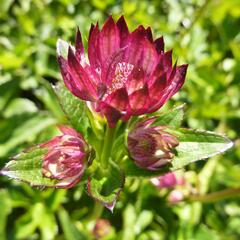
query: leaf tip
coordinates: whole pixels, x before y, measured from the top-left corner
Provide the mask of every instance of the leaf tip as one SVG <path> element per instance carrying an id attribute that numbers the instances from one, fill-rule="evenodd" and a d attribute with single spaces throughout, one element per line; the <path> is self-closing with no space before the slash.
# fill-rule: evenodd
<path id="1" fill-rule="evenodd" d="M 111 202 L 113 203 L 107 204 L 103 204 L 107 209 L 111 211 L 112 215 L 113 214 L 114 206 L 115 208 L 116 201 Z"/>

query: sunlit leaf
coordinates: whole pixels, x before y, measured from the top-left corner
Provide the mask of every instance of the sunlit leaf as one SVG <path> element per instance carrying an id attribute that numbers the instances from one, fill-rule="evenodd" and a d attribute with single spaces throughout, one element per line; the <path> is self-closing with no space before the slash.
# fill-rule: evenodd
<path id="1" fill-rule="evenodd" d="M 45 148 L 41 148 L 38 146 L 36 146 L 31 149 L 16 156 L 9 162 L 5 165 L 5 167 L 1 170 L 1 174 L 17 180 L 23 181 L 29 183 L 33 186 L 41 186 L 54 187 L 56 183 L 56 181 L 52 180 L 53 179 L 43 177 L 42 170 L 42 163 L 45 153 L 46 155 L 47 149 Z"/>
<path id="2" fill-rule="evenodd" d="M 156 120 L 152 125 L 154 126 L 158 126 L 165 125 L 173 127 L 180 127 L 183 120 L 184 114 L 184 106 L 186 105 L 181 105 L 167 112 L 163 113 L 159 115 L 157 115 L 157 119 Z"/>
<path id="3" fill-rule="evenodd" d="M 60 105 L 61 103 L 62 108 L 73 127 L 84 134 L 85 135 L 87 134 L 87 130 L 89 126 L 89 122 L 86 111 L 86 103 L 81 100 L 73 95 L 63 84 L 64 83 L 60 83 L 54 87 L 56 93 L 59 99 Z"/>
<path id="4" fill-rule="evenodd" d="M 173 159 L 172 164 L 172 170 L 184 167 L 186 165 L 193 162 L 211 157 L 216 155 L 222 153 L 233 146 L 233 143 L 226 137 L 213 132 L 193 130 L 191 129 L 181 129 L 174 131 L 170 131 L 178 138 L 179 144 L 176 149 L 176 153 Z"/>

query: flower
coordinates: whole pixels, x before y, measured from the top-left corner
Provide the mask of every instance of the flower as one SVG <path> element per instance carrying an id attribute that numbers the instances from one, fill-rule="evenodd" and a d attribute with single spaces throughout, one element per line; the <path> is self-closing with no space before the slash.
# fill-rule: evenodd
<path id="1" fill-rule="evenodd" d="M 175 189 L 173 190 L 172 190 L 168 196 L 168 198 L 167 198 L 169 203 L 172 204 L 176 204 L 182 201 L 184 198 L 185 197 L 183 191 L 179 189 Z"/>
<path id="2" fill-rule="evenodd" d="M 93 234 L 96 239 L 102 238 L 105 237 L 111 233 L 111 226 L 110 222 L 106 219 L 98 219 L 96 222 L 96 223 L 93 230 Z"/>
<path id="3" fill-rule="evenodd" d="M 154 122 L 156 121 L 156 117 L 152 117 L 142 122 L 137 123 L 133 130 L 129 132 L 128 139 L 128 148 L 130 156 L 137 166 L 151 170 L 157 170 L 161 168 L 164 164 L 170 163 L 174 155 L 172 151 L 178 144 L 177 138 L 171 134 L 166 131 L 166 126 L 154 126 Z"/>
<path id="4" fill-rule="evenodd" d="M 167 173 L 162 176 L 156 177 L 151 179 L 152 184 L 154 185 L 158 188 L 173 188 L 178 185 L 184 185 L 185 181 L 183 177 L 178 177 L 174 172 L 170 172 L 168 173 Z"/>
<path id="5" fill-rule="evenodd" d="M 40 145 L 40 147 L 49 149 L 43 159 L 42 169 L 42 173 L 44 177 L 51 178 L 57 180 L 56 187 L 61 188 L 69 188 L 76 184 L 80 179 L 83 174 L 87 164 L 87 162 L 91 156 L 90 148 L 84 140 L 82 136 L 73 129 L 69 127 L 63 126 L 58 127 L 63 134 L 63 135 L 55 137 L 49 141 Z"/>
<path id="6" fill-rule="evenodd" d="M 77 31 L 76 42 L 75 48 L 69 45 L 67 57 L 65 59 L 61 51 L 62 44 L 58 44 L 58 61 L 65 85 L 73 94 L 83 100 L 90 102 L 95 111 L 105 116 L 110 127 L 114 127 L 119 119 L 126 121 L 132 116 L 155 112 L 172 96 L 182 87 L 186 75 L 187 65 L 172 66 L 172 51 L 164 52 L 164 41 L 162 37 L 153 40 L 151 28 L 145 28 L 141 25 L 136 28 L 133 32 L 129 32 L 127 25 L 123 16 L 115 23 L 112 17 L 110 16 L 100 31 L 98 24 L 91 26 L 88 42 L 88 57 L 89 61 L 86 59 L 80 31 Z"/>

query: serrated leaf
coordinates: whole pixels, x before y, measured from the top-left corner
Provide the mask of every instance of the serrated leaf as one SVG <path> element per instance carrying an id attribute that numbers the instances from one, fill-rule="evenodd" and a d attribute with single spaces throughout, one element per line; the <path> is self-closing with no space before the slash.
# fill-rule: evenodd
<path id="1" fill-rule="evenodd" d="M 111 211 L 113 211 L 115 205 L 118 197 L 124 185 L 125 179 L 124 173 L 115 165 L 111 164 L 111 169 L 110 171 L 109 169 L 108 176 L 103 177 L 100 179 L 98 179 L 93 176 L 88 180 L 87 187 L 88 194 L 96 200 L 100 202 Z"/>
<path id="2" fill-rule="evenodd" d="M 86 136 L 88 127 L 90 126 L 86 111 L 87 106 L 86 106 L 85 102 L 76 97 L 65 87 L 63 83 L 58 83 L 54 88 L 55 91 L 58 97 L 58 98 L 63 110 L 72 126 L 78 131 L 84 134 L 85 138 Z"/>
<path id="3" fill-rule="evenodd" d="M 155 126 L 158 126 L 165 125 L 177 128 L 178 127 L 180 127 L 184 116 L 184 110 L 185 104 L 182 105 L 177 107 L 167 112 L 156 116 L 157 118 L 153 124 L 151 125 Z"/>
<path id="4" fill-rule="evenodd" d="M 39 146 L 35 146 L 26 152 L 24 152 L 16 156 L 9 162 L 6 165 L 1 171 L 1 174 L 17 180 L 23 181 L 29 183 L 33 186 L 39 186 L 54 187 L 56 183 L 56 181 L 52 180 L 53 179 L 43 177 L 42 172 L 42 163 L 45 153 L 46 155 L 47 149 L 45 148 L 40 148 Z"/>
<path id="5" fill-rule="evenodd" d="M 226 137 L 213 132 L 188 129 L 180 129 L 176 130 L 171 130 L 169 131 L 177 137 L 179 144 L 176 148 L 176 154 L 172 161 L 172 165 L 171 170 L 175 170 L 183 167 L 188 164 L 193 162 L 211 157 L 216 155 L 222 153 L 233 146 L 233 143 Z"/>

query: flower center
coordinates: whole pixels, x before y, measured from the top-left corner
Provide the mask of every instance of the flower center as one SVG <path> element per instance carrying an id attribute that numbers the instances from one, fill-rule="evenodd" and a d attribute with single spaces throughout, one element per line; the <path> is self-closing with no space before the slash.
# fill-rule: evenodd
<path id="1" fill-rule="evenodd" d="M 109 94 L 118 89 L 122 88 L 126 82 L 134 67 L 134 65 L 125 62 L 121 62 L 117 64 L 115 71 L 114 78 L 113 78 L 111 86 L 108 89 L 107 93 Z"/>

